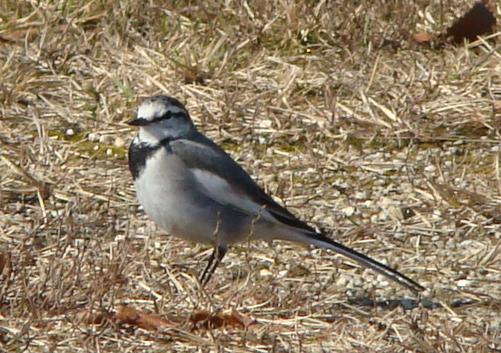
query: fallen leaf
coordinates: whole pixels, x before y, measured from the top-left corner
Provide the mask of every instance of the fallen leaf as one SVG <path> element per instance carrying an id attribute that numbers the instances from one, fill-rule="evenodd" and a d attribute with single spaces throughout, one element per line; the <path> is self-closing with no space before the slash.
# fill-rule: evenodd
<path id="1" fill-rule="evenodd" d="M 446 30 L 446 38 L 450 38 L 452 43 L 457 44 L 461 44 L 464 40 L 475 41 L 478 36 L 490 34 L 494 32 L 496 24 L 495 7 L 490 2 L 483 0 L 475 3 L 473 7 L 464 15 L 460 18 L 450 27 Z"/>
<path id="2" fill-rule="evenodd" d="M 245 329 L 252 325 L 256 323 L 256 320 L 249 316 L 244 315 L 240 313 L 234 309 L 228 309 L 230 310 L 220 311 L 215 313 L 211 313 L 207 311 L 197 311 L 191 315 L 190 320 L 193 324 L 195 328 L 212 329 L 224 327 L 235 327 Z"/>
<path id="3" fill-rule="evenodd" d="M 420 32 L 412 35 L 412 39 L 415 43 L 422 44 L 429 44 L 434 41 L 437 47 L 442 47 L 446 41 L 455 44 L 461 44 L 464 40 L 475 41 L 478 36 L 487 35 L 495 32 L 496 28 L 496 6 L 492 0 L 477 1 L 472 8 L 461 17 L 455 21 L 453 25 L 448 28 L 445 33 L 437 34 L 426 32 Z"/>
<path id="4" fill-rule="evenodd" d="M 198 66 L 192 66 L 194 67 L 189 67 L 184 70 L 183 69 L 183 74 L 184 82 L 187 84 L 192 84 L 196 83 L 201 85 L 205 85 L 206 83 L 206 79 L 208 78 L 208 74 L 204 72 L 199 70 Z"/>
<path id="5" fill-rule="evenodd" d="M 427 43 L 432 41 L 435 37 L 433 34 L 426 32 L 421 32 L 413 35 L 413 40 L 418 43 Z"/>
<path id="6" fill-rule="evenodd" d="M 126 324 L 138 327 L 139 328 L 151 331 L 157 331 L 163 328 L 167 328 L 172 327 L 172 323 L 163 319 L 158 316 L 146 313 L 140 312 L 134 308 L 125 305 L 120 307 L 116 315 L 116 319 L 117 323 L 122 324 Z"/>

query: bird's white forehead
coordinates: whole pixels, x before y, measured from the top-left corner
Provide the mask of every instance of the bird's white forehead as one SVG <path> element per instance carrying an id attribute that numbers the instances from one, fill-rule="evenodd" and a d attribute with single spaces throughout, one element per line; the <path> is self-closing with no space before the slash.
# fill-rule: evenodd
<path id="1" fill-rule="evenodd" d="M 174 114 L 184 112 L 182 108 L 176 106 L 160 100 L 155 100 L 153 101 L 149 100 L 144 102 L 139 106 L 137 114 L 138 118 L 143 118 L 148 120 L 152 120 L 157 117 L 164 115 L 168 111 Z"/>

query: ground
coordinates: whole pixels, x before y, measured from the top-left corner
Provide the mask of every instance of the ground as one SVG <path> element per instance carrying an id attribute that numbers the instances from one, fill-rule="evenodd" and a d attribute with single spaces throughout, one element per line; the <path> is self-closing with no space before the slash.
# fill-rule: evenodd
<path id="1" fill-rule="evenodd" d="M 498 34 L 469 44 L 415 43 L 414 32 L 441 33 L 472 6 L 471 1 L 229 1 L 65 1 L 5 1 L 0 4 L 0 331 L 0 351 L 11 352 L 189 352 L 499 352 L 501 348 L 501 225 L 501 65 Z M 347 245 L 393 266 L 427 288 L 419 296 L 331 252 L 282 242 L 252 242 L 232 248 L 210 283 L 202 289 L 196 279 L 212 249 L 172 238 L 155 227 L 138 206 L 127 166 L 126 149 L 135 133 L 126 123 L 143 97 L 160 93 L 175 96 L 186 104 L 197 127 L 225 148 L 269 192 L 298 216 Z M 119 317 L 125 307 L 163 320 L 162 328 L 144 327 Z M 193 318 L 206 312 L 214 316 L 231 311 L 246 322 L 207 326 Z"/>

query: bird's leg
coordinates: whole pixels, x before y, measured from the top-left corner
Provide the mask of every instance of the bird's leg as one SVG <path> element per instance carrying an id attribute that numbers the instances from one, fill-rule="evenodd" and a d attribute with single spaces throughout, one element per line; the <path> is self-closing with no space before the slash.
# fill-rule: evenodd
<path id="1" fill-rule="evenodd" d="M 207 266 L 205 268 L 200 277 L 200 283 L 204 286 L 207 284 L 215 270 L 225 255 L 227 251 L 227 246 L 220 245 L 215 247 L 208 260 Z"/>

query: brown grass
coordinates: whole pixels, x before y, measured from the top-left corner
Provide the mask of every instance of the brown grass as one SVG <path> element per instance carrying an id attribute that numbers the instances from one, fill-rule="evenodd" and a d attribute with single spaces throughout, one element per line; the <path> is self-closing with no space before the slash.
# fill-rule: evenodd
<path id="1" fill-rule="evenodd" d="M 0 154 L 0 352 L 137 352 L 141 351 L 304 352 L 498 352 L 501 348 L 501 269 L 500 265 L 501 213 L 501 57 L 498 31 L 492 40 L 434 49 L 418 46 L 407 39 L 414 31 L 442 31 L 472 5 L 469 1 L 434 2 L 246 1 L 154 1 L 137 3 L 132 1 L 54 1 L 28 2 L 8 0 L 0 3 Z M 332 232 L 335 238 L 401 270 L 428 288 L 421 299 L 332 253 L 285 243 L 253 243 L 233 248 L 206 289 L 201 289 L 196 279 L 209 253 L 208 249 L 163 235 L 138 209 L 124 153 L 134 133 L 125 123 L 142 97 L 157 93 L 171 94 L 185 102 L 198 126 L 224 147 L 266 188 L 303 219 Z M 234 310 L 258 321 L 244 330 L 238 327 L 193 330 L 187 318 L 199 310 Z M 115 313 L 125 304 L 177 324 L 157 332 L 117 324 Z M 415 214 L 408 219 L 402 215 L 409 207 Z"/>

